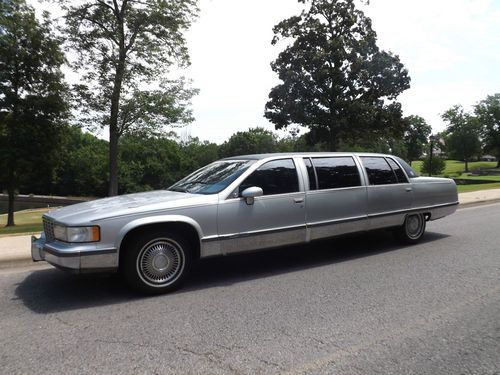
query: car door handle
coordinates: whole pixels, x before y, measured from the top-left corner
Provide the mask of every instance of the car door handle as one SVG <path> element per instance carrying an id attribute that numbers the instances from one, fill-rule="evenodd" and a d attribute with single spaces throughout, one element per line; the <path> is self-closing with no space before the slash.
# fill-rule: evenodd
<path id="1" fill-rule="evenodd" d="M 294 202 L 297 203 L 302 203 L 304 202 L 304 198 L 294 198 Z"/>
<path id="2" fill-rule="evenodd" d="M 406 192 L 411 192 L 412 190 L 412 188 L 411 187 L 407 187 L 406 189 L 405 187 Z"/>

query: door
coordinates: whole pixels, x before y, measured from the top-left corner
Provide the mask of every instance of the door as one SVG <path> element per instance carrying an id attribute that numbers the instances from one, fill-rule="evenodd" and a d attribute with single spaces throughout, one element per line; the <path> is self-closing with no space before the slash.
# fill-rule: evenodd
<path id="1" fill-rule="evenodd" d="M 255 186 L 262 188 L 264 196 L 256 197 L 253 204 L 249 204 L 241 197 L 227 199 L 219 204 L 218 221 L 219 235 L 222 253 L 225 254 L 250 250 L 276 247 L 305 242 L 305 193 L 300 187 L 296 166 L 292 158 L 269 161 L 262 165 L 242 182 L 239 188 L 239 193 L 249 187 Z"/>
<path id="2" fill-rule="evenodd" d="M 309 189 L 307 193 L 306 202 L 307 211 L 306 222 L 309 229 L 309 239 L 312 240 L 366 230 L 367 221 L 366 202 L 366 187 L 361 184 L 360 171 L 352 156 L 331 156 L 323 157 L 304 158 L 309 178 Z"/>
<path id="3" fill-rule="evenodd" d="M 394 226 L 398 226 L 403 224 L 406 214 L 412 206 L 412 201 L 413 195 L 412 188 L 404 173 L 397 163 L 390 158 L 370 156 L 370 157 L 360 157 L 368 178 L 369 184 L 367 188 L 367 201 L 369 224 L 369 229 L 373 229 Z"/>

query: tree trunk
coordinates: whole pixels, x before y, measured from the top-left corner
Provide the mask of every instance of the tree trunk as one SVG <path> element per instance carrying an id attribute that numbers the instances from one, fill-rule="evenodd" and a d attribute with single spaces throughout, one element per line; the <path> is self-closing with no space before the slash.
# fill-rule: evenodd
<path id="1" fill-rule="evenodd" d="M 125 53 L 120 54 L 120 59 L 116 69 L 111 104 L 111 108 L 109 128 L 109 179 L 110 177 L 109 186 L 109 196 L 116 196 L 118 193 L 118 142 L 120 133 L 118 126 L 118 120 L 120 96 L 125 68 Z"/>
<path id="2" fill-rule="evenodd" d="M 7 227 L 15 225 L 14 220 L 14 202 L 15 196 L 13 187 L 9 187 L 8 190 L 8 210 L 7 223 L 6 225 Z"/>
<path id="3" fill-rule="evenodd" d="M 469 159 L 465 158 L 465 173 L 468 173 L 469 172 L 468 165 L 468 160 Z"/>
<path id="4" fill-rule="evenodd" d="M 336 136 L 335 131 L 333 127 L 330 127 L 329 130 L 329 134 L 330 150 L 331 152 L 335 152 L 337 149 L 337 142 L 338 140 Z"/>

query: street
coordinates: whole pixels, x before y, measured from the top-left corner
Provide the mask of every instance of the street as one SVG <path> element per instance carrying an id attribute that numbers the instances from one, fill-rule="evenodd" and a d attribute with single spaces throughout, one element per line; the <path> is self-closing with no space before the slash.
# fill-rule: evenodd
<path id="1" fill-rule="evenodd" d="M 412 246 L 399 245 L 388 232 L 375 232 L 268 252 L 205 260 L 200 263 L 183 289 L 173 294 L 151 297 L 141 297 L 128 290 L 116 276 L 71 275 L 44 265 L 0 270 L 0 373 L 54 373 L 261 374 L 287 373 L 292 374 L 496 374 L 500 369 L 500 203 L 461 209 L 451 216 L 428 224 L 426 236 L 420 244 Z"/>

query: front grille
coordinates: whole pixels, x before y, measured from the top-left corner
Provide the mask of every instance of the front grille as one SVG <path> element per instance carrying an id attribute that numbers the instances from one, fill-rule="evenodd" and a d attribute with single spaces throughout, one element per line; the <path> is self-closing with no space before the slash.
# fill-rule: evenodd
<path id="1" fill-rule="evenodd" d="M 55 240 L 54 231 L 54 223 L 51 221 L 44 218 L 43 219 L 43 223 L 44 231 L 46 239 L 47 242 L 51 242 Z"/>

